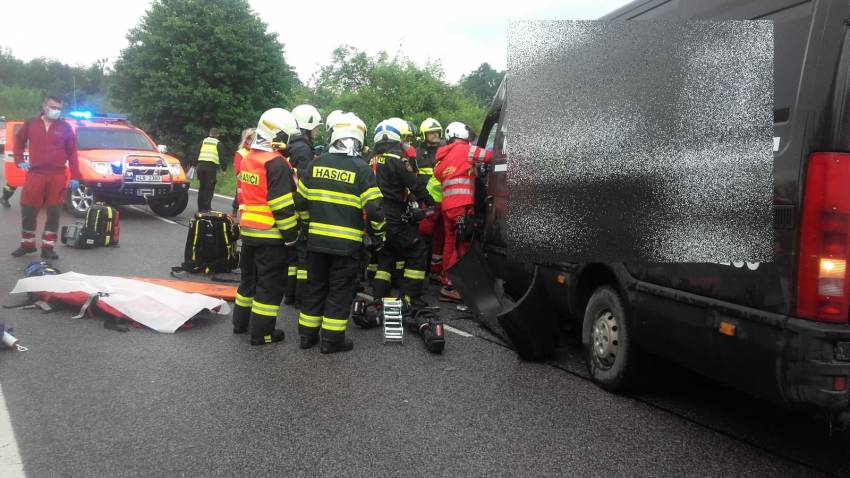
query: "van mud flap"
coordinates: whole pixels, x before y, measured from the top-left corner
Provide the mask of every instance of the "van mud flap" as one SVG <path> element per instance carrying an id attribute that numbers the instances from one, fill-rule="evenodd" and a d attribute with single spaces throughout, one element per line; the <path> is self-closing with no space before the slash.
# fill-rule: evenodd
<path id="1" fill-rule="evenodd" d="M 489 269 L 486 258 L 479 248 L 473 246 L 458 262 L 447 271 L 452 282 L 473 314 L 474 319 L 497 336 L 512 345 L 522 360 L 540 361 L 548 359 L 552 354 L 558 343 L 557 315 L 553 313 L 540 279 L 537 266 L 535 266 L 532 279 L 528 288 L 519 299 L 515 300 L 505 293 L 502 280 L 495 277 Z"/>

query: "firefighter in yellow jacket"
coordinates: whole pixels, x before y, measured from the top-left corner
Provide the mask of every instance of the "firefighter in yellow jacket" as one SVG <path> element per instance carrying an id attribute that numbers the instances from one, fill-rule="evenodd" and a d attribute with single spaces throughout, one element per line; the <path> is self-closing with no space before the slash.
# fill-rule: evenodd
<path id="1" fill-rule="evenodd" d="M 298 219 L 295 211 L 293 194 L 296 187 L 294 171 L 280 151 L 285 148 L 290 138 L 300 131 L 293 115 L 285 109 L 274 108 L 265 112 L 260 118 L 256 131 L 256 137 L 249 152 L 241 161 L 238 181 L 241 189 L 241 214 L 240 223 L 242 244 L 241 255 L 241 280 L 237 293 L 233 316 L 234 334 L 250 332 L 250 344 L 261 345 L 282 341 L 285 333 L 275 328 L 276 320 L 282 299 L 287 278 L 287 266 L 299 234 Z"/>

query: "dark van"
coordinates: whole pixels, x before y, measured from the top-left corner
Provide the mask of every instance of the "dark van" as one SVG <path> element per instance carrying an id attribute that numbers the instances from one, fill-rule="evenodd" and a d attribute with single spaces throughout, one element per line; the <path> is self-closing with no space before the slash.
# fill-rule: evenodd
<path id="1" fill-rule="evenodd" d="M 793 407 L 827 411 L 848 421 L 848 379 L 850 372 L 850 278 L 847 265 L 850 254 L 850 70 L 850 2 L 825 0 L 804 1 L 794 0 L 638 0 L 607 15 L 606 20 L 674 19 L 685 20 L 766 19 L 775 21 L 774 198 L 775 259 L 773 263 L 628 264 L 610 263 L 517 264 L 508 257 L 503 230 L 508 193 L 505 180 L 509 170 L 503 112 L 510 98 L 503 82 L 490 107 L 478 143 L 493 147 L 494 161 L 484 183 L 482 202 L 484 226 L 480 239 L 481 260 L 500 284 L 496 289 L 518 302 L 545 302 L 545 306 L 525 310 L 524 319 L 499 321 L 530 356 L 529 347 L 549 347 L 553 344 L 539 333 L 550 329 L 538 316 L 553 311 L 560 317 L 574 317 L 580 324 L 588 369 L 597 384 L 611 391 L 624 391 L 641 378 L 641 357 L 647 353 L 666 358 L 735 388 Z M 465 299 L 481 317 L 489 299 L 473 286 L 458 276 Z M 538 336 L 526 325 L 533 315 L 538 318 Z"/>

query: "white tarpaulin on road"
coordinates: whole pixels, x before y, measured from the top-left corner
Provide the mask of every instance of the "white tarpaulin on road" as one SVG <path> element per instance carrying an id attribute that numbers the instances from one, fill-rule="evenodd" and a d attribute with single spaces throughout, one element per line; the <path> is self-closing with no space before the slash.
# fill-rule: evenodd
<path id="1" fill-rule="evenodd" d="M 118 277 L 86 275 L 72 272 L 62 274 L 32 277 L 19 280 L 11 293 L 27 293 L 34 292 L 102 294 L 97 300 L 115 309 L 131 319 L 159 332 L 173 333 L 187 321 L 202 311 L 207 310 L 223 315 L 230 314 L 230 308 L 226 301 L 195 293 L 185 293 L 174 289 L 140 281 Z"/>

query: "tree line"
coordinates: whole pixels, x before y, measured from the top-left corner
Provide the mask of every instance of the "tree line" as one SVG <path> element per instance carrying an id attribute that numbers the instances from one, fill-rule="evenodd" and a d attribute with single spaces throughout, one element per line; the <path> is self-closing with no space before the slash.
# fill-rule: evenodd
<path id="1" fill-rule="evenodd" d="M 272 106 L 290 108 L 301 103 L 312 103 L 326 115 L 333 109 L 357 112 L 370 128 L 381 120 L 394 115 L 418 123 L 431 115 L 443 123 L 458 120 L 477 128 L 503 75 L 484 62 L 454 85 L 448 82 L 439 63 L 417 64 L 399 52 L 391 57 L 386 51 L 373 55 L 344 44 L 334 51 L 328 61 L 305 85 L 286 61 L 284 45 L 250 7 L 247 0 L 155 0 L 136 26 L 127 33 L 128 44 L 110 70 L 105 59 L 86 66 L 70 66 L 54 60 L 38 59 L 27 62 L 16 59 L 8 49 L 0 50 L 0 114 L 12 119 L 29 116 L 37 112 L 44 93 L 60 95 L 69 107 L 75 106 L 100 111 L 122 112 L 183 160 L 193 155 L 210 127 L 220 127 L 223 142 L 235 148 L 241 129 L 254 126 L 260 114 Z"/>

